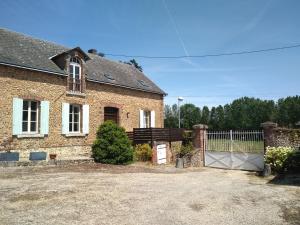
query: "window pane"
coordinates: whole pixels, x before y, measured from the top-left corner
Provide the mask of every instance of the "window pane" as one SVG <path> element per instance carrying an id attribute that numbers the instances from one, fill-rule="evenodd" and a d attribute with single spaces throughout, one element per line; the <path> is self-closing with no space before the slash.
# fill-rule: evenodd
<path id="1" fill-rule="evenodd" d="M 32 132 L 36 132 L 37 131 L 36 128 L 36 124 L 38 123 L 34 122 L 29 123 L 31 124 L 30 127 L 30 131 Z"/>
<path id="2" fill-rule="evenodd" d="M 31 105 L 31 109 L 32 111 L 36 111 L 37 109 L 37 102 L 33 102 L 32 100 Z"/>
<path id="3" fill-rule="evenodd" d="M 69 114 L 69 121 L 71 124 L 72 120 L 72 114 Z"/>
<path id="4" fill-rule="evenodd" d="M 31 111 L 31 121 L 32 121 L 36 122 L 37 120 L 37 112 L 35 112 Z"/>
<path id="5" fill-rule="evenodd" d="M 74 132 L 78 132 L 79 130 L 79 124 L 78 123 L 74 123 Z"/>
<path id="6" fill-rule="evenodd" d="M 78 107 L 74 107 L 74 113 L 79 113 L 79 107 L 77 106 Z"/>
<path id="7" fill-rule="evenodd" d="M 22 120 L 24 121 L 28 121 L 28 111 L 23 111 L 23 115 Z"/>
<path id="8" fill-rule="evenodd" d="M 74 74 L 73 69 L 73 65 L 70 65 L 69 68 L 69 72 L 72 76 Z"/>
<path id="9" fill-rule="evenodd" d="M 79 122 L 79 114 L 74 114 L 74 122 Z"/>
<path id="10" fill-rule="evenodd" d="M 28 110 L 28 101 L 23 101 L 23 110 Z"/>
<path id="11" fill-rule="evenodd" d="M 28 130 L 28 122 L 23 122 L 22 125 L 22 130 L 23 132 L 27 132 Z"/>
<path id="12" fill-rule="evenodd" d="M 72 123 L 69 123 L 69 132 L 72 132 Z"/>
<path id="13" fill-rule="evenodd" d="M 73 110 L 73 106 L 71 105 L 70 104 L 69 109 L 70 114 L 71 114 Z"/>
<path id="14" fill-rule="evenodd" d="M 76 78 L 78 76 L 79 78 L 79 67 L 77 66 L 75 66 L 75 72 Z"/>

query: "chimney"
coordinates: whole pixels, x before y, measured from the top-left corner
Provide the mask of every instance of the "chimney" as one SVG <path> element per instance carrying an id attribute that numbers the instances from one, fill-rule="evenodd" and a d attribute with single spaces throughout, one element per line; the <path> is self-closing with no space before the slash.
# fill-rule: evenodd
<path id="1" fill-rule="evenodd" d="M 97 50 L 95 49 L 90 49 L 89 48 L 88 53 L 94 54 L 97 54 Z"/>

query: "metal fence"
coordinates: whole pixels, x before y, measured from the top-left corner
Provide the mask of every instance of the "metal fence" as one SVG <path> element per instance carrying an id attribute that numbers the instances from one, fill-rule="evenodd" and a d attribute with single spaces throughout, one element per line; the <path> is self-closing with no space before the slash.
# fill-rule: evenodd
<path id="1" fill-rule="evenodd" d="M 264 142 L 263 131 L 255 130 L 249 130 L 235 131 L 231 130 L 229 131 L 207 131 L 206 146 L 206 150 L 211 151 L 237 152 L 259 153 L 264 151 Z"/>

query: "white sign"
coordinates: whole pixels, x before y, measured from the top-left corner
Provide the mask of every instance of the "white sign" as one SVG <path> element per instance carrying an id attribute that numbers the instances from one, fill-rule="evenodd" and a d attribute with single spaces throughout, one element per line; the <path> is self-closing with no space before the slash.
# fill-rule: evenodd
<path id="1" fill-rule="evenodd" d="M 166 144 L 160 144 L 162 145 L 157 145 L 157 163 L 160 164 L 165 164 L 166 162 Z"/>

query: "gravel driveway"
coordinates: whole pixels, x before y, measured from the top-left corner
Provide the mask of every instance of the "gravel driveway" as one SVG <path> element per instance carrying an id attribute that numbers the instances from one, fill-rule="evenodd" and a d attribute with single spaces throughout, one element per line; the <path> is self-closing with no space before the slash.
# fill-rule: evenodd
<path id="1" fill-rule="evenodd" d="M 122 166 L 114 166 L 94 165 L 82 166 L 61 167 L 0 168 L 0 225 L 13 224 L 102 224 L 151 224 L 155 225 L 162 224 L 253 224 L 257 225 L 280 224 L 300 224 L 300 186 L 294 185 L 287 185 L 269 184 L 267 179 L 260 178 L 249 172 L 213 169 L 209 168 L 177 170 L 172 167 L 149 167 L 140 165 Z"/>

